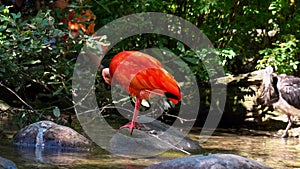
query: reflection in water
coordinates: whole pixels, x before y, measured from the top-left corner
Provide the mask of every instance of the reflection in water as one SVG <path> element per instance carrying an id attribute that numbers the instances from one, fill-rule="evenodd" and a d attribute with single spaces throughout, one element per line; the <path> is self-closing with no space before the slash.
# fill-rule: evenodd
<path id="1" fill-rule="evenodd" d="M 156 159 L 151 160 L 147 159 L 133 159 L 115 156 L 108 153 L 102 150 L 96 150 L 91 152 L 87 151 L 74 151 L 66 150 L 50 149 L 39 147 L 36 148 L 32 147 L 17 147 L 10 145 L 5 146 L 0 145 L 0 156 L 4 157 L 11 160 L 16 163 L 19 169 L 26 169 L 45 168 L 49 169 L 53 168 L 69 168 L 76 169 L 87 168 L 91 169 L 106 168 L 122 168 L 141 169 L 151 164 L 161 162 Z"/>
<path id="2" fill-rule="evenodd" d="M 65 165 L 70 165 L 77 161 L 78 160 L 87 158 L 90 154 L 90 152 L 82 152 L 70 151 L 58 149 L 48 149 L 39 146 L 35 148 L 31 147 L 14 147 L 19 155 L 17 156 L 24 160 L 30 162 L 29 163 L 33 161 L 36 163 L 46 164 Z"/>
<path id="3" fill-rule="evenodd" d="M 11 143 L 5 143 L 1 142 L 0 147 L 0 156 L 11 160 L 16 163 L 19 169 L 26 169 L 45 168 L 50 169 L 59 168 L 70 169 L 88 168 L 94 169 L 98 168 L 119 169 L 123 168 L 134 169 L 141 169 L 152 164 L 155 164 L 169 159 L 173 159 L 181 156 L 185 156 L 184 154 L 172 153 L 168 152 L 159 156 L 142 159 L 143 158 L 134 159 L 116 156 L 99 149 L 90 152 L 47 149 L 41 147 L 36 149 L 34 148 L 24 148 L 12 146 Z M 236 134 L 224 131 L 220 132 L 216 132 L 204 142 L 200 145 L 207 151 L 204 153 L 230 153 L 240 155 L 254 160 L 275 168 L 300 168 L 300 142 L 298 138 L 294 138 L 284 139 L 265 136 L 241 135 Z M 190 135 L 190 137 L 196 140 L 200 139 L 199 132 L 201 130 L 194 130 Z"/>

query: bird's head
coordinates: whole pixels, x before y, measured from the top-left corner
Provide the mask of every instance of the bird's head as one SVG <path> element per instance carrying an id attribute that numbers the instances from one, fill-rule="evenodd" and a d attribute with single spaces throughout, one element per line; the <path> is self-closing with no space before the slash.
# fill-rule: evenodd
<path id="1" fill-rule="evenodd" d="M 264 86 L 268 86 L 271 85 L 272 81 L 273 68 L 270 66 L 269 66 L 265 68 L 263 76 L 263 82 Z"/>
<path id="2" fill-rule="evenodd" d="M 265 68 L 265 73 L 269 75 L 271 75 L 273 72 L 273 68 L 270 66 L 269 66 Z"/>

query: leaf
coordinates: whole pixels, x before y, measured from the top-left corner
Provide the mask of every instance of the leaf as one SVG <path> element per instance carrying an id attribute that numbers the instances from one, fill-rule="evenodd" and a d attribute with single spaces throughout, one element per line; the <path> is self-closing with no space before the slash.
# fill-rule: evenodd
<path id="1" fill-rule="evenodd" d="M 5 67 L 0 67 L 0 72 L 1 72 L 5 73 L 6 71 Z"/>
<path id="2" fill-rule="evenodd" d="M 52 85 L 61 84 L 61 82 L 59 81 L 53 81 L 51 82 L 46 83 Z M 56 92 L 63 90 L 61 89 L 58 90 L 54 93 L 58 93 Z M 52 78 L 52 80 L 53 80 L 53 79 Z"/>
<path id="3" fill-rule="evenodd" d="M 5 32 L 12 33 L 10 32 L 15 32 L 17 30 L 14 28 L 9 28 L 5 30 L 7 31 Z"/>
<path id="4" fill-rule="evenodd" d="M 3 16 L 5 15 L 0 15 L 0 21 L 3 22 L 7 21 L 10 22 L 14 22 L 12 21 L 14 20 L 9 17 Z"/>
<path id="5" fill-rule="evenodd" d="M 64 88 L 60 88 L 53 93 L 54 97 L 56 95 L 62 94 L 61 93 L 63 89 Z M 56 83 L 50 83 L 50 82 L 47 84 L 54 84 Z M 57 84 L 61 83 L 59 82 L 57 83 L 56 84 Z"/>
<path id="6" fill-rule="evenodd" d="M 10 14 L 12 15 L 14 20 L 15 20 L 21 17 L 21 13 L 19 11 L 17 14 L 13 13 Z"/>
<path id="7" fill-rule="evenodd" d="M 194 58 L 184 57 L 183 59 L 188 62 L 195 64 L 197 64 L 199 60 L 198 58 L 192 57 Z"/>
<path id="8" fill-rule="evenodd" d="M 34 25 L 32 24 L 25 24 L 30 28 L 35 30 L 36 29 L 38 28 Z"/>
<path id="9" fill-rule="evenodd" d="M 32 60 L 30 61 L 22 63 L 25 65 L 32 65 L 36 64 L 41 63 L 41 60 Z"/>
<path id="10" fill-rule="evenodd" d="M 177 42 L 177 49 L 182 52 L 185 52 L 185 49 L 183 43 L 179 42 Z"/>
<path id="11" fill-rule="evenodd" d="M 21 117 L 21 118 L 25 118 L 26 117 L 26 113 L 24 111 Z"/>
<path id="12" fill-rule="evenodd" d="M 58 118 L 59 116 L 60 118 L 61 112 L 60 114 L 60 109 L 57 107 L 56 106 L 53 110 L 53 115 Z"/>
<path id="13" fill-rule="evenodd" d="M 7 24 L 3 24 L 5 25 L 0 25 L 0 31 L 4 31 L 7 27 Z"/>

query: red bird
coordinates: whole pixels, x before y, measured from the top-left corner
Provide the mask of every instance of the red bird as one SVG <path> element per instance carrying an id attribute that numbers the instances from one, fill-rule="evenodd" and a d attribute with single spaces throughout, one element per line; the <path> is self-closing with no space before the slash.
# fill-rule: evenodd
<path id="1" fill-rule="evenodd" d="M 132 134 L 133 129 L 139 129 L 140 124 L 136 121 L 141 103 L 142 99 L 149 99 L 151 94 L 156 95 L 166 96 L 170 101 L 176 104 L 181 100 L 181 94 L 179 86 L 177 82 L 171 74 L 166 71 L 158 60 L 147 54 L 137 51 L 123 51 L 114 56 L 110 63 L 109 67 L 102 70 L 102 75 L 106 83 L 113 85 L 118 84 L 132 96 L 136 98 L 135 106 L 133 114 L 132 121 L 125 125 L 119 128 L 121 129 L 126 128 L 130 128 L 130 134 Z"/>

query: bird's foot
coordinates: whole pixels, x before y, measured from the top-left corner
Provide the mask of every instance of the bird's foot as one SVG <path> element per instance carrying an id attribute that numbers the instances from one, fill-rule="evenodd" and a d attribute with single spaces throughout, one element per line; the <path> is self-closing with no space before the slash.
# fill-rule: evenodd
<path id="1" fill-rule="evenodd" d="M 281 136 L 281 138 L 288 138 L 289 136 L 288 132 L 284 132 Z"/>
<path id="2" fill-rule="evenodd" d="M 276 133 L 272 136 L 279 138 L 288 138 L 289 136 L 289 134 L 285 132 L 283 133 L 278 133 L 280 132 Z"/>
<path id="3" fill-rule="evenodd" d="M 139 130 L 142 125 L 142 124 L 139 123 L 135 121 L 131 121 L 133 122 L 130 122 L 125 125 L 120 127 L 119 130 L 123 129 L 124 128 L 129 128 L 130 132 L 130 135 L 132 135 L 133 129 L 138 129 Z"/>

